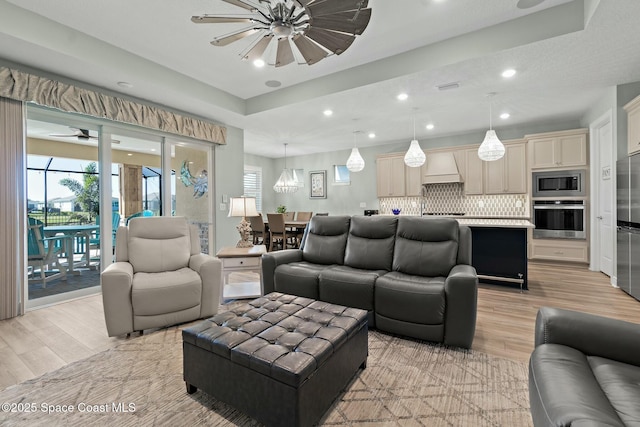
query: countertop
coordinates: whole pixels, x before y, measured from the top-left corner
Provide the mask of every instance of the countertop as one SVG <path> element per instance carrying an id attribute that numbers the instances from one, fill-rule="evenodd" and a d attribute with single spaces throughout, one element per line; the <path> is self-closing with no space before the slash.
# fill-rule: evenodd
<path id="1" fill-rule="evenodd" d="M 523 219 L 494 219 L 472 218 L 455 218 L 459 223 L 460 225 L 464 225 L 472 227 L 489 227 L 512 228 L 536 228 L 529 220 Z"/>

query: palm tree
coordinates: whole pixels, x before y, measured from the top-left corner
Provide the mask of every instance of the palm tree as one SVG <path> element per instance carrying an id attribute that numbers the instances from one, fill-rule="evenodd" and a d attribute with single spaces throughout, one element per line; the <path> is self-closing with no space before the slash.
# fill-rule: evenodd
<path id="1" fill-rule="evenodd" d="M 99 190 L 99 180 L 97 170 L 97 166 L 95 162 L 91 162 L 85 167 L 83 175 L 83 183 L 70 178 L 65 178 L 59 181 L 60 184 L 68 188 L 74 193 L 77 198 L 77 203 L 79 203 L 83 211 L 88 212 L 90 221 L 92 221 L 95 215 L 99 214 L 99 201 L 100 197 Z"/>

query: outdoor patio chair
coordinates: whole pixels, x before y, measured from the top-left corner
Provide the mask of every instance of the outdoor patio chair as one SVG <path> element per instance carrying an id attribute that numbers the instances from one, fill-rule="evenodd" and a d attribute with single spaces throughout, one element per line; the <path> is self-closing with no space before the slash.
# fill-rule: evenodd
<path id="1" fill-rule="evenodd" d="M 60 257 L 64 250 L 73 250 L 73 248 L 65 248 L 65 236 L 44 237 L 44 225 L 42 221 L 29 217 L 28 220 L 28 265 L 32 269 L 29 282 L 42 282 L 42 287 L 46 289 L 46 283 L 51 280 L 59 278 L 66 280 L 66 267 L 60 264 Z M 36 268 L 39 272 L 39 278 L 35 277 Z M 52 272 L 52 274 L 47 274 L 47 272 Z"/>

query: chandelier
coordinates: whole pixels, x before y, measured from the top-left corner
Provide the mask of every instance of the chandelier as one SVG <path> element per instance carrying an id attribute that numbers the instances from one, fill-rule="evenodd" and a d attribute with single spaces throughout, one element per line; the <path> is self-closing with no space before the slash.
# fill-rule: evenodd
<path id="1" fill-rule="evenodd" d="M 273 190 L 278 193 L 293 193 L 297 191 L 298 187 L 296 182 L 293 177 L 291 172 L 286 166 L 286 148 L 288 144 L 284 143 L 285 150 L 284 163 L 284 167 L 282 173 L 273 187 Z"/>

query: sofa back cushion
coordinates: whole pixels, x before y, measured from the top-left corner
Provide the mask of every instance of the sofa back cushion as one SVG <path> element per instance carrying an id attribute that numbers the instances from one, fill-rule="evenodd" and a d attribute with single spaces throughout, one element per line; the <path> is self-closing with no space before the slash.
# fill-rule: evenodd
<path id="1" fill-rule="evenodd" d="M 392 267 L 395 237 L 397 229 L 397 218 L 389 216 L 352 216 L 347 243 L 344 264 L 351 267 L 369 270 L 383 270 L 390 271 Z"/>
<path id="2" fill-rule="evenodd" d="M 455 219 L 450 218 L 399 217 L 398 222 L 393 260 L 393 270 L 407 274 L 430 277 L 447 276 L 452 268 L 456 264 L 458 253 L 459 225 Z"/>
<path id="3" fill-rule="evenodd" d="M 192 248 L 191 241 L 191 231 L 189 225 L 184 217 L 141 217 L 132 219 L 129 223 L 127 251 L 129 260 L 135 272 L 141 272 L 152 273 L 177 270 L 188 266 Z"/>
<path id="4" fill-rule="evenodd" d="M 303 260 L 315 264 L 343 264 L 346 245 L 350 222 L 350 216 L 315 216 L 309 222 L 301 248 L 303 252 Z"/>

